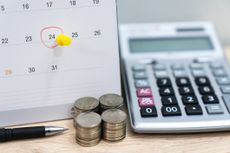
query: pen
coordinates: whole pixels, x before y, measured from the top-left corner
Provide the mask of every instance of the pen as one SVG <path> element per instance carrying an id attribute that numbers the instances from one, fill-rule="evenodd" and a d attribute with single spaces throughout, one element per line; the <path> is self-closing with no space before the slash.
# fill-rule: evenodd
<path id="1" fill-rule="evenodd" d="M 55 135 L 61 133 L 69 129 L 67 129 L 62 127 L 50 126 L 39 126 L 35 127 L 29 127 L 6 129 L 8 128 L 1 128 L 0 131 L 0 142 L 4 142 L 12 140 L 28 139 L 33 138 L 38 138 Z"/>

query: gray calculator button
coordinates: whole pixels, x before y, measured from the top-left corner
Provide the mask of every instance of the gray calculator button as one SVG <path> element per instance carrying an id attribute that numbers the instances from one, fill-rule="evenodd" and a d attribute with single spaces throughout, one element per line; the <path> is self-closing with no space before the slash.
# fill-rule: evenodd
<path id="1" fill-rule="evenodd" d="M 138 88 L 145 87 L 149 87 L 149 83 L 148 80 L 136 80 L 135 82 L 135 86 Z"/>
<path id="2" fill-rule="evenodd" d="M 203 69 L 203 64 L 197 63 L 192 63 L 190 66 L 191 69 Z"/>
<path id="3" fill-rule="evenodd" d="M 173 72 L 175 77 L 183 77 L 187 76 L 187 74 L 185 70 L 174 70 L 174 72 Z"/>
<path id="4" fill-rule="evenodd" d="M 134 75 L 134 79 L 146 79 L 147 77 L 147 73 L 144 71 L 140 71 L 138 72 L 134 72 L 133 77 Z"/>
<path id="5" fill-rule="evenodd" d="M 217 83 L 221 85 L 226 85 L 230 84 L 230 79 L 227 77 L 218 77 L 217 79 Z"/>
<path id="6" fill-rule="evenodd" d="M 145 66 L 143 65 L 134 65 L 132 68 L 133 71 L 145 71 Z"/>
<path id="7" fill-rule="evenodd" d="M 227 75 L 224 69 L 220 68 L 221 69 L 214 69 L 213 72 L 215 76 L 226 76 Z"/>
<path id="8" fill-rule="evenodd" d="M 230 113 L 230 94 L 223 94 L 223 101 L 224 101 L 227 108 Z"/>
<path id="9" fill-rule="evenodd" d="M 184 68 L 184 66 L 180 64 L 175 64 L 170 67 L 174 70 L 183 70 Z"/>
<path id="10" fill-rule="evenodd" d="M 230 93 L 230 86 L 221 86 L 221 91 L 224 93 Z"/>
<path id="11" fill-rule="evenodd" d="M 214 63 L 210 63 L 210 67 L 213 69 L 218 69 L 223 67 L 222 64 L 223 63 L 217 62 L 212 62 Z"/>
<path id="12" fill-rule="evenodd" d="M 162 64 L 155 64 L 154 66 L 153 64 L 153 69 L 156 70 L 166 70 L 166 66 Z"/>
<path id="13" fill-rule="evenodd" d="M 206 76 L 206 74 L 205 70 L 201 69 L 199 70 L 197 69 L 192 71 L 193 76 L 197 77 L 202 76 Z"/>
<path id="14" fill-rule="evenodd" d="M 168 72 L 163 70 L 159 71 L 155 71 L 155 76 L 158 78 L 163 78 L 168 77 Z"/>
<path id="15" fill-rule="evenodd" d="M 222 105 L 207 105 L 206 108 L 208 114 L 223 114 L 224 112 L 222 107 L 220 106 Z"/>

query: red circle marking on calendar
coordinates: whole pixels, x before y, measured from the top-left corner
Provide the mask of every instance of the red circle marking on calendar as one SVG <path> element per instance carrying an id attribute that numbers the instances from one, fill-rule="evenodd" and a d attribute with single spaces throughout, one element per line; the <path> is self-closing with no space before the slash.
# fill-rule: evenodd
<path id="1" fill-rule="evenodd" d="M 60 31 L 60 34 L 63 34 L 64 32 L 62 28 L 55 26 L 50 26 L 43 28 L 40 32 L 40 38 L 43 45 L 48 48 L 52 49 L 58 46 L 59 45 L 54 42 L 54 44 L 50 44 L 52 45 L 46 43 L 46 42 L 43 38 L 44 32 L 50 30 L 54 29 Z"/>

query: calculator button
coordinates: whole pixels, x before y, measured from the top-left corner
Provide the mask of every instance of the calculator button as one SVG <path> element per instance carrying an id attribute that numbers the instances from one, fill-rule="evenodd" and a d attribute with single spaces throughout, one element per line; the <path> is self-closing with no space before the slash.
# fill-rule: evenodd
<path id="1" fill-rule="evenodd" d="M 155 107 L 142 107 L 140 110 L 141 116 L 144 117 L 157 117 L 157 111 Z"/>
<path id="2" fill-rule="evenodd" d="M 206 108 L 208 114 L 223 114 L 224 112 L 222 107 L 220 106 L 222 105 L 207 105 Z"/>
<path id="3" fill-rule="evenodd" d="M 142 87 L 149 87 L 150 86 L 148 80 L 136 80 L 135 83 L 135 85 L 137 88 Z"/>
<path id="4" fill-rule="evenodd" d="M 153 69 L 156 70 L 166 70 L 166 66 L 162 64 L 155 64 L 154 66 L 153 64 Z"/>
<path id="5" fill-rule="evenodd" d="M 174 70 L 174 72 L 173 72 L 175 77 L 183 77 L 187 76 L 187 72 L 184 70 Z"/>
<path id="6" fill-rule="evenodd" d="M 163 106 L 161 110 L 162 110 L 162 115 L 165 116 L 181 116 L 181 111 L 179 107 L 180 106 L 175 105 L 173 106 Z"/>
<path id="7" fill-rule="evenodd" d="M 145 71 L 145 66 L 143 65 L 136 65 L 132 67 L 132 70 L 135 71 Z"/>
<path id="8" fill-rule="evenodd" d="M 221 89 L 222 93 L 230 93 L 230 86 L 221 86 Z"/>
<path id="9" fill-rule="evenodd" d="M 138 72 L 134 72 L 133 76 L 135 80 L 136 79 L 146 79 L 147 77 L 147 73 L 144 71 L 140 71 Z"/>
<path id="10" fill-rule="evenodd" d="M 229 85 L 230 83 L 230 79 L 227 77 L 218 77 L 217 79 L 217 83 L 220 85 Z"/>
<path id="11" fill-rule="evenodd" d="M 155 74 L 156 78 L 165 78 L 169 76 L 167 71 L 163 70 L 159 71 L 155 71 Z"/>
<path id="12" fill-rule="evenodd" d="M 179 91 L 181 95 L 192 95 L 194 92 L 191 86 L 185 86 L 183 87 L 179 87 Z"/>
<path id="13" fill-rule="evenodd" d="M 206 74 L 206 72 L 204 70 L 200 69 L 201 70 L 196 69 L 191 71 L 193 72 L 192 73 L 194 77 L 205 76 Z"/>
<path id="14" fill-rule="evenodd" d="M 202 95 L 202 99 L 204 103 L 205 104 L 212 104 L 219 103 L 219 101 L 216 95 L 204 95 L 203 97 Z"/>
<path id="15" fill-rule="evenodd" d="M 184 66 L 180 64 L 175 64 L 170 67 L 174 70 L 184 70 Z"/>
<path id="16" fill-rule="evenodd" d="M 146 97 L 142 98 L 138 98 L 138 102 L 140 107 L 149 107 L 154 106 L 154 101 L 152 97 Z"/>
<path id="17" fill-rule="evenodd" d="M 167 96 L 174 95 L 174 91 L 173 88 L 169 87 L 165 87 L 167 88 L 160 88 L 159 91 L 161 96 Z"/>
<path id="18" fill-rule="evenodd" d="M 187 115 L 202 115 L 203 113 L 201 108 L 200 105 L 187 105 L 186 107 L 185 105 L 185 110 Z"/>
<path id="19" fill-rule="evenodd" d="M 177 78 L 176 81 L 177 85 L 180 86 L 186 86 L 190 85 L 190 82 L 188 78 L 187 77 L 183 77 L 181 78 Z"/>
<path id="20" fill-rule="evenodd" d="M 150 88 L 138 88 L 137 91 L 137 96 L 140 97 L 152 97 L 152 92 Z"/>
<path id="21" fill-rule="evenodd" d="M 171 82 L 169 78 L 159 78 L 161 79 L 157 79 L 157 85 L 160 87 L 166 87 L 171 86 Z"/>
<path id="22" fill-rule="evenodd" d="M 191 69 L 203 69 L 203 64 L 197 63 L 192 63 L 190 66 Z"/>
<path id="23" fill-rule="evenodd" d="M 161 98 L 162 104 L 166 106 L 167 105 L 177 105 L 178 101 L 177 103 L 177 100 L 175 96 L 165 96 Z"/>
<path id="24" fill-rule="evenodd" d="M 197 77 L 196 76 L 195 81 L 198 86 L 203 86 L 211 84 L 210 83 L 209 79 L 206 77 Z"/>
<path id="25" fill-rule="evenodd" d="M 182 101 L 184 105 L 197 104 L 198 104 L 198 101 L 196 97 L 194 96 L 196 95 L 190 95 L 186 96 L 182 96 Z"/>
<path id="26" fill-rule="evenodd" d="M 199 91 L 202 95 L 209 94 L 214 94 L 214 91 L 212 87 L 210 86 L 201 86 L 200 88 L 199 86 Z"/>
<path id="27" fill-rule="evenodd" d="M 228 110 L 230 113 L 230 94 L 224 94 L 223 97 L 223 99 Z"/>
<path id="28" fill-rule="evenodd" d="M 218 68 L 220 69 L 214 69 L 213 72 L 215 76 L 226 76 L 227 75 L 224 69 L 222 68 Z"/>
<path id="29" fill-rule="evenodd" d="M 210 67 L 213 69 L 218 69 L 223 67 L 222 64 L 223 63 L 216 62 L 212 62 L 211 64 L 210 62 Z"/>

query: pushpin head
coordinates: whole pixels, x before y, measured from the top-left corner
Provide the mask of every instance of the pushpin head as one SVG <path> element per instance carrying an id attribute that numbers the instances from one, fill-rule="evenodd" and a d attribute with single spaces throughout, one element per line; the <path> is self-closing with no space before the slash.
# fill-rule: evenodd
<path id="1" fill-rule="evenodd" d="M 56 43 L 60 46 L 69 46 L 70 45 L 72 41 L 70 37 L 66 35 L 62 34 L 59 34 L 56 39 Z"/>

